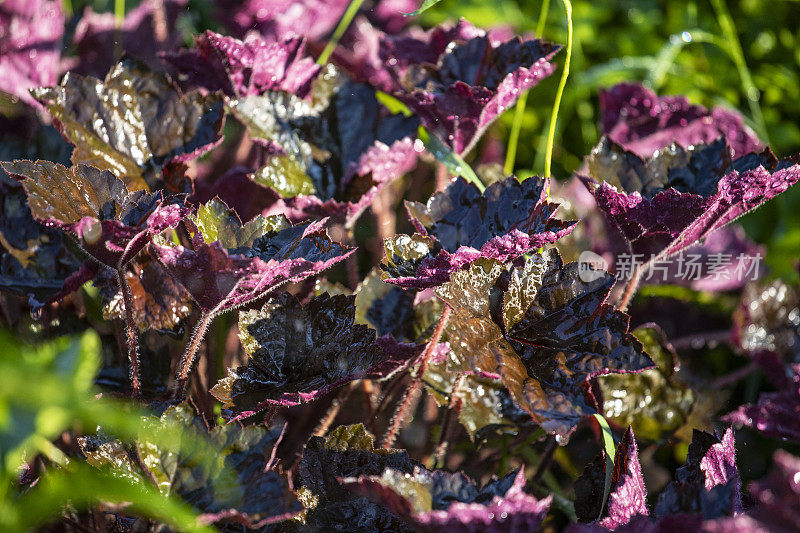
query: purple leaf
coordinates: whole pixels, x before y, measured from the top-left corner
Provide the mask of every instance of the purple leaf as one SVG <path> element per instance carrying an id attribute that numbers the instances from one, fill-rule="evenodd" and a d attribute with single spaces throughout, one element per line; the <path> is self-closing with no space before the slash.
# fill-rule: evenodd
<path id="1" fill-rule="evenodd" d="M 333 68 L 329 68 L 316 79 L 311 99 L 302 100 L 293 95 L 277 92 L 231 100 L 230 106 L 236 116 L 247 126 L 251 137 L 260 141 L 275 143 L 282 152 L 270 155 L 265 165 L 253 174 L 253 181 L 273 189 L 285 199 L 286 213 L 293 220 L 330 216 L 352 224 L 386 184 L 412 169 L 416 163 L 418 150 L 412 139 L 416 134 L 418 119 L 397 114 L 391 116 L 379 104 L 372 89 L 365 85 L 344 81 Z"/>
<path id="2" fill-rule="evenodd" d="M 173 277 L 179 281 L 203 310 L 208 313 L 217 314 L 244 304 L 269 293 L 285 283 L 301 281 L 345 259 L 354 249 L 332 242 L 323 228 L 325 221 L 292 226 L 284 216 L 257 217 L 243 226 L 236 215 L 222 201 L 214 200 L 199 208 L 194 221 L 193 250 L 184 247 L 153 243 L 154 252 Z"/>
<path id="3" fill-rule="evenodd" d="M 313 42 L 322 40 L 333 30 L 349 4 L 346 0 L 267 0 L 218 0 L 217 4 L 222 12 L 223 19 L 237 37 L 243 36 L 253 29 L 268 40 L 277 41 L 294 37 L 304 37 Z"/>
<path id="4" fill-rule="evenodd" d="M 674 142 L 685 148 L 700 144 L 708 144 L 722 137 L 726 138 L 734 157 L 762 150 L 763 146 L 751 129 L 744 125 L 742 118 L 737 112 L 720 108 L 707 109 L 698 105 L 691 105 L 684 96 L 658 96 L 650 90 L 638 84 L 622 83 L 607 90 L 600 90 L 601 126 L 602 133 L 621 146 L 643 158 L 651 157 L 656 151 L 667 147 Z"/>
<path id="5" fill-rule="evenodd" d="M 722 418 L 727 422 L 752 428 L 767 437 L 800 442 L 800 365 L 794 365 L 792 378 L 783 389 L 776 392 L 761 394 L 756 404 L 744 405 Z"/>
<path id="6" fill-rule="evenodd" d="M 124 183 L 110 172 L 85 165 L 76 165 L 70 168 L 47 161 L 18 161 L 2 163 L 3 168 L 10 174 L 20 177 L 28 196 L 28 203 L 35 218 L 49 226 L 68 231 L 78 237 L 80 245 L 94 258 L 101 263 L 114 269 L 122 267 L 144 248 L 152 236 L 177 225 L 185 215 L 185 209 L 178 205 L 163 205 L 162 194 L 140 191 L 129 192 Z"/>
<path id="7" fill-rule="evenodd" d="M 792 159 L 778 160 L 768 149 L 759 154 L 748 154 L 732 161 L 725 140 L 720 139 L 707 146 L 699 145 L 684 149 L 674 144 L 645 160 L 604 137 L 588 158 L 588 177 L 583 178 L 601 209 L 629 244 L 631 253 L 644 255 L 645 260 L 660 253 L 663 258 L 677 253 L 781 193 L 800 179 L 800 166 Z"/>
<path id="8" fill-rule="evenodd" d="M 29 94 L 29 89 L 55 84 L 58 78 L 65 19 L 60 2 L 56 0 L 4 0 L 0 6 L 0 90 L 30 105 L 38 106 L 38 102 Z"/>
<path id="9" fill-rule="evenodd" d="M 145 0 L 127 12 L 119 28 L 112 12 L 97 13 L 87 6 L 75 29 L 74 42 L 77 54 L 76 65 L 68 70 L 84 75 L 99 77 L 104 75 L 115 63 L 122 51 L 153 69 L 163 68 L 158 56 L 160 52 L 177 49 L 182 43 L 182 31 L 176 26 L 180 16 L 184 11 L 189 0 Z M 163 28 L 159 28 L 159 10 L 163 9 Z M 41 85 L 52 85 L 53 82 Z M 158 32 L 167 31 L 162 35 Z"/>
<path id="10" fill-rule="evenodd" d="M 343 483 L 355 492 L 386 507 L 421 531 L 456 533 L 483 531 L 495 533 L 538 530 L 548 512 L 552 496 L 540 500 L 524 492 L 525 479 L 523 469 L 518 470 L 501 479 L 494 479 L 482 487 L 462 474 L 416 467 L 412 474 L 387 468 L 380 476 L 367 476 L 344 478 Z"/>
<path id="11" fill-rule="evenodd" d="M 384 281 L 402 286 L 422 289 L 443 283 L 456 271 L 482 257 L 507 262 L 547 244 L 551 244 L 571 231 L 576 223 L 553 219 L 558 204 L 546 200 L 547 180 L 535 176 L 521 182 L 510 176 L 502 181 L 493 183 L 482 194 L 475 185 L 461 178 L 452 181 L 444 191 L 431 197 L 426 205 L 406 202 L 406 207 L 420 235 L 415 237 L 399 236 L 386 243 L 386 259 L 381 266 L 385 272 Z"/>
<path id="12" fill-rule="evenodd" d="M 305 55 L 305 41 L 301 38 L 289 38 L 278 41 L 267 40 L 251 34 L 243 41 L 208 31 L 195 39 L 195 49 L 166 55 L 165 59 L 173 65 L 180 75 L 180 80 L 185 87 L 194 88 L 200 87 L 212 92 L 219 90 L 232 97 L 240 97 L 278 90 L 284 91 L 305 98 L 311 89 L 311 83 L 321 69 L 312 58 Z"/>
<path id="13" fill-rule="evenodd" d="M 607 529 L 612 530 L 629 523 L 633 517 L 649 515 L 645 500 L 647 496 L 638 455 L 638 448 L 631 428 L 629 426 L 616 450 L 609 496 L 606 508 L 601 509 L 605 486 L 605 476 L 606 458 L 603 451 L 587 466 L 582 475 L 575 483 L 575 509 L 579 519 L 585 521 L 594 521 L 601 517 L 598 524 Z"/>
<path id="14" fill-rule="evenodd" d="M 533 87 L 554 72 L 556 66 L 549 61 L 560 50 L 559 46 L 540 40 L 521 41 L 518 37 L 503 43 L 493 42 L 487 35 L 479 34 L 467 23 L 461 23 L 453 29 L 435 29 L 421 37 L 386 38 L 380 53 L 394 82 L 391 91 L 420 117 L 426 128 L 460 156 L 468 152 L 496 118 L 513 105 L 523 92 Z M 390 87 L 381 87 L 388 92 Z"/>
<path id="15" fill-rule="evenodd" d="M 124 181 L 129 190 L 146 190 L 159 184 L 164 166 L 173 161 L 188 161 L 211 149 L 222 140 L 221 133 L 224 122 L 223 102 L 219 95 L 202 96 L 197 93 L 182 94 L 166 75 L 151 71 L 145 66 L 130 59 L 123 59 L 110 70 L 103 81 L 69 72 L 58 86 L 36 89 L 35 96 L 47 109 L 61 133 L 75 148 L 72 155 L 73 163 L 90 165 L 103 170 L 108 170 Z"/>
<path id="16" fill-rule="evenodd" d="M 234 413 L 236 419 L 246 418 L 271 405 L 293 405 L 309 402 L 354 380 L 384 378 L 419 355 L 421 349 L 413 345 L 401 345 L 392 341 L 390 337 L 376 340 L 375 330 L 355 322 L 355 296 L 338 295 L 331 297 L 326 292 L 302 306 L 291 294 L 285 293 L 270 300 L 262 309 L 240 313 L 239 322 L 240 339 L 249 357 L 245 365 L 229 370 L 227 377 L 219 381 L 212 390 L 212 394 Z"/>
<path id="17" fill-rule="evenodd" d="M 733 430 L 728 428 L 721 440 L 715 435 L 694 429 L 688 452 L 686 465 L 676 471 L 676 480 L 669 484 L 659 497 L 655 510 L 656 515 L 661 517 L 683 513 L 688 514 L 699 514 L 708 519 L 733 515 L 742 511 L 742 504 L 740 491 L 741 483 L 735 461 L 735 451 Z"/>

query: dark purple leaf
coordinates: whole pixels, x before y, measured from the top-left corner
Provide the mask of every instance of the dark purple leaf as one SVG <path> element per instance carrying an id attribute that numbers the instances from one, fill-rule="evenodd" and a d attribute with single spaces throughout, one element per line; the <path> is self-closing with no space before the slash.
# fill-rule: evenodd
<path id="1" fill-rule="evenodd" d="M 129 192 L 123 182 L 108 171 L 81 164 L 69 168 L 47 161 L 18 161 L 2 163 L 3 168 L 10 174 L 20 177 L 28 196 L 28 203 L 35 218 L 49 226 L 68 231 L 77 236 L 82 247 L 100 263 L 115 269 L 126 264 L 147 244 L 152 236 L 178 224 L 185 214 L 184 207 L 177 205 L 163 205 L 162 193 L 148 193 L 141 190 Z"/>
<path id="2" fill-rule="evenodd" d="M 316 79 L 313 94 L 308 102 L 293 95 L 277 92 L 231 100 L 230 105 L 235 115 L 244 122 L 253 138 L 274 143 L 284 152 L 269 156 L 266 164 L 252 176 L 255 182 L 273 189 L 285 199 L 287 216 L 294 220 L 323 216 L 342 218 L 351 223 L 361 214 L 385 185 L 413 168 L 417 159 L 417 150 L 413 141 L 418 122 L 415 118 L 388 114 L 377 101 L 374 91 L 367 86 L 345 81 L 332 69 L 328 69 Z"/>
<path id="3" fill-rule="evenodd" d="M 793 365 L 793 377 L 787 380 L 786 386 L 777 392 L 761 393 L 757 403 L 741 406 L 736 410 L 725 416 L 724 420 L 730 423 L 747 426 L 770 438 L 800 442 L 800 365 Z"/>
<path id="4" fill-rule="evenodd" d="M 469 368 L 491 374 L 498 374 L 516 404 L 527 412 L 535 422 L 550 433 L 567 434 L 578 424 L 583 416 L 595 413 L 594 401 L 588 390 L 588 378 L 615 372 L 637 372 L 651 367 L 654 363 L 642 352 L 642 346 L 628 331 L 628 316 L 603 303 L 614 281 L 610 274 L 598 271 L 595 281 L 585 282 L 578 276 L 578 263 L 563 264 L 557 251 L 550 249 L 541 254 L 533 254 L 523 267 L 510 268 L 497 261 L 482 259 L 452 276 L 450 282 L 436 290 L 436 294 L 454 309 L 446 332 L 453 356 Z"/>
<path id="5" fill-rule="evenodd" d="M 65 22 L 61 4 L 58 0 L 4 0 L 0 6 L 0 91 L 5 92 L 30 105 L 37 106 L 37 102 L 29 93 L 29 89 L 55 84 L 58 78 L 63 35 Z"/>
<path id="6" fill-rule="evenodd" d="M 0 216 L 0 289 L 31 298 L 34 305 L 46 302 L 54 298 L 62 298 L 61 292 L 72 287 L 62 287 L 67 279 L 81 266 L 81 262 L 65 246 L 61 232 L 45 226 L 34 219 L 27 204 L 27 195 L 19 182 L 7 176 L 4 170 L 0 167 Z M 42 158 L 65 163 L 69 160 L 70 148 L 52 127 L 38 127 L 32 132 L 26 132 L 21 122 L 0 123 L 0 130 L 8 128 L 4 134 L 0 134 L 0 162 L 21 158 Z M 23 115 L 24 122 L 31 121 L 32 117 Z"/>
<path id="7" fill-rule="evenodd" d="M 638 455 L 638 448 L 631 428 L 629 426 L 617 448 L 614 459 L 614 466 L 608 500 L 605 508 L 602 507 L 605 487 L 605 477 L 606 461 L 605 452 L 601 452 L 593 461 L 586 466 L 582 475 L 575 483 L 575 511 L 580 521 L 591 522 L 596 521 L 605 528 L 612 530 L 629 523 L 634 516 L 648 515 L 646 500 L 647 495 Z"/>
<path id="8" fill-rule="evenodd" d="M 176 49 L 182 44 L 182 32 L 177 26 L 178 19 L 186 8 L 188 0 L 144 0 L 135 7 L 127 11 L 121 24 L 118 28 L 114 12 L 97 13 L 87 6 L 75 28 L 74 43 L 77 53 L 76 64 L 68 70 L 82 75 L 99 77 L 104 76 L 115 63 L 121 51 L 155 69 L 163 68 L 158 53 Z M 159 28 L 159 23 L 164 24 L 164 28 Z M 163 16 L 163 23 L 158 19 Z M 41 85 L 51 85 L 55 82 Z"/>
<path id="9" fill-rule="evenodd" d="M 588 172 L 591 177 L 585 179 L 600 208 L 629 244 L 629 252 L 643 255 L 645 260 L 658 253 L 664 257 L 677 253 L 781 193 L 800 179 L 800 166 L 792 159 L 779 160 L 768 150 L 758 154 L 749 154 L 732 161 L 724 138 L 709 145 L 698 145 L 685 149 L 673 144 L 644 160 L 604 137 L 588 158 Z"/>
<path id="10" fill-rule="evenodd" d="M 306 516 L 306 527 L 313 531 L 387 531 L 408 532 L 412 530 L 402 520 L 387 509 L 374 503 L 362 496 L 358 496 L 341 483 L 341 479 L 380 475 L 386 468 L 410 474 L 418 464 L 407 456 L 405 451 L 393 449 L 386 450 L 374 449 L 372 436 L 367 433 L 362 424 L 348 426 L 340 426 L 329 433 L 327 437 L 313 437 L 306 446 L 299 467 L 296 485 L 318 501 Z"/>
<path id="11" fill-rule="evenodd" d="M 301 281 L 345 259 L 354 250 L 331 241 L 323 228 L 325 221 L 292 226 L 284 216 L 256 217 L 243 226 L 236 215 L 222 201 L 214 200 L 198 208 L 198 214 L 194 219 L 193 250 L 179 245 L 153 243 L 154 252 L 173 277 L 180 282 L 203 310 L 208 313 L 217 314 L 244 304 L 269 293 L 285 283 Z"/>
<path id="12" fill-rule="evenodd" d="M 251 34 L 243 41 L 208 31 L 196 38 L 194 49 L 166 55 L 165 59 L 175 67 L 184 86 L 192 88 L 203 88 L 211 92 L 219 90 L 231 97 L 240 97 L 261 94 L 267 91 L 281 90 L 302 98 L 309 94 L 313 80 L 321 70 L 311 57 L 305 56 L 305 41 L 301 38 L 290 38 L 276 42 Z"/>
<path id="13" fill-rule="evenodd" d="M 463 22 L 454 28 L 434 29 L 422 37 L 387 37 L 382 46 L 381 55 L 393 80 L 391 92 L 412 109 L 421 119 L 426 128 L 460 156 L 468 152 L 495 119 L 514 104 L 521 94 L 554 72 L 556 66 L 549 62 L 561 47 L 541 40 L 521 41 L 518 37 L 503 43 L 493 42 L 491 38 L 474 30 L 468 23 Z M 380 87 L 389 93 L 390 87 Z"/>
<path id="14" fill-rule="evenodd" d="M 422 236 L 399 236 L 386 243 L 386 261 L 381 265 L 385 272 L 384 281 L 404 287 L 423 288 L 432 287 L 447 281 L 450 275 L 481 257 L 507 262 L 547 244 L 551 244 L 571 231 L 575 223 L 553 218 L 558 205 L 546 200 L 547 180 L 535 176 L 521 182 L 512 176 L 502 181 L 493 183 L 482 194 L 476 186 L 461 178 L 454 179 L 443 192 L 435 194 L 425 205 L 414 202 L 405 204 L 413 222 Z"/>
<path id="15" fill-rule="evenodd" d="M 602 133 L 618 144 L 644 158 L 651 157 L 655 152 L 675 143 L 685 148 L 700 144 L 708 144 L 722 137 L 726 138 L 734 157 L 761 150 L 763 146 L 751 129 L 744 125 L 742 118 L 737 112 L 720 108 L 707 109 L 701 106 L 690 104 L 686 98 L 681 96 L 658 96 L 650 90 L 638 84 L 622 83 L 607 90 L 600 90 L 601 126 Z"/>
<path id="16" fill-rule="evenodd" d="M 321 294 L 303 306 L 287 292 L 273 299 L 261 309 L 240 313 L 239 323 L 240 339 L 249 357 L 245 365 L 228 371 L 227 377 L 219 381 L 212 390 L 212 394 L 234 413 L 236 418 L 246 418 L 271 405 L 292 405 L 308 402 L 352 381 L 365 378 L 384 378 L 419 355 L 420 350 L 413 345 L 399 345 L 388 338 L 377 341 L 375 331 L 367 326 L 355 323 L 355 296 Z"/>
<path id="17" fill-rule="evenodd" d="M 707 519 L 730 516 L 742 511 L 742 504 L 740 490 L 741 484 L 735 460 L 735 451 L 733 430 L 729 428 L 721 439 L 710 433 L 694 430 L 685 465 L 676 471 L 676 480 L 670 483 L 659 497 L 654 513 L 659 517 L 679 514 L 700 514 Z"/>
<path id="18" fill-rule="evenodd" d="M 483 487 L 479 487 L 475 482 L 460 473 L 452 473 L 440 470 L 431 471 L 418 467 L 410 474 L 388 468 L 379 476 L 366 476 L 346 478 L 343 482 L 355 492 L 383 505 L 421 531 L 456 533 L 482 531 L 495 533 L 538 530 L 550 506 L 551 497 L 540 500 L 524 492 L 525 478 L 521 469 L 502 478 L 493 480 Z"/>
<path id="19" fill-rule="evenodd" d="M 102 170 L 108 170 L 124 181 L 130 191 L 156 186 L 162 175 L 162 167 L 173 161 L 184 161 L 197 157 L 219 143 L 224 122 L 223 100 L 217 95 L 202 96 L 195 92 L 183 95 L 166 75 L 151 71 L 145 66 L 130 59 L 123 59 L 108 72 L 104 81 L 71 73 L 66 74 L 60 85 L 35 90 L 35 97 L 44 104 L 62 134 L 75 148 L 72 155 L 73 163 L 91 165 Z"/>

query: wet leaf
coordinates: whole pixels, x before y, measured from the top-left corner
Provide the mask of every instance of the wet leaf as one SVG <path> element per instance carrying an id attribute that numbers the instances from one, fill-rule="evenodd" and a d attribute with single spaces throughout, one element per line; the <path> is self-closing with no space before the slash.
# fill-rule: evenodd
<path id="1" fill-rule="evenodd" d="M 259 311 L 241 312 L 239 323 L 240 339 L 249 357 L 246 365 L 228 371 L 228 375 L 212 389 L 212 394 L 234 413 L 237 418 L 245 418 L 271 405 L 293 405 L 313 400 L 340 386 L 357 379 L 385 377 L 420 353 L 412 346 L 400 346 L 387 339 L 377 342 L 375 331 L 368 327 L 354 322 L 355 315 L 354 296 L 321 294 L 303 306 L 291 295 L 285 293 L 274 298 Z"/>
<path id="2" fill-rule="evenodd" d="M 618 144 L 642 157 L 650 157 L 655 152 L 676 143 L 684 148 L 700 144 L 708 144 L 722 137 L 726 138 L 734 156 L 741 155 L 760 150 L 764 147 L 751 129 L 745 125 L 740 114 L 731 110 L 720 108 L 707 109 L 698 105 L 693 105 L 683 96 L 660 96 L 639 84 L 621 83 L 609 89 L 600 89 L 601 132 Z"/>
<path id="3" fill-rule="evenodd" d="M 620 374 L 601 376 L 597 378 L 603 398 L 603 414 L 621 426 L 629 425 L 640 439 L 659 441 L 667 437 L 686 422 L 695 401 L 693 391 L 676 376 L 678 368 L 677 357 L 663 332 L 654 324 L 639 327 L 631 333 L 643 344 L 645 350 L 657 367 L 637 374 Z"/>
<path id="4" fill-rule="evenodd" d="M 153 243 L 153 252 L 177 281 L 182 285 L 205 312 L 217 314 L 241 305 L 268 294 L 285 283 L 300 281 L 326 269 L 344 259 L 351 253 L 352 249 L 331 241 L 323 228 L 326 220 L 293 226 L 282 216 L 258 217 L 242 226 L 222 202 L 214 201 L 201 208 L 203 216 L 196 218 L 202 228 L 193 229 L 193 249 L 165 242 Z M 227 248 L 225 244 L 238 246 Z"/>
<path id="5" fill-rule="evenodd" d="M 71 158 L 74 164 L 86 164 L 111 172 L 123 181 L 130 191 L 157 186 L 164 165 L 174 160 L 187 160 L 198 156 L 220 142 L 224 116 L 222 99 L 215 95 L 202 96 L 195 92 L 183 95 L 166 75 L 152 71 L 130 59 L 124 59 L 115 65 L 102 81 L 92 77 L 68 73 L 59 85 L 35 90 L 34 95 L 48 110 L 66 139 L 76 147 Z"/>
<path id="6" fill-rule="evenodd" d="M 480 258 L 488 258 L 506 262 L 551 243 L 568 234 L 576 223 L 552 218 L 558 205 L 546 199 L 547 180 L 535 177 L 520 182 L 514 176 L 493 184 L 482 193 L 473 185 L 460 178 L 451 182 L 445 190 L 432 196 L 426 205 L 414 202 L 405 204 L 419 234 L 411 237 L 401 235 L 386 243 L 386 260 L 381 264 L 386 273 L 384 280 L 402 287 L 425 288 L 438 285 L 447 280 L 451 274 Z"/>

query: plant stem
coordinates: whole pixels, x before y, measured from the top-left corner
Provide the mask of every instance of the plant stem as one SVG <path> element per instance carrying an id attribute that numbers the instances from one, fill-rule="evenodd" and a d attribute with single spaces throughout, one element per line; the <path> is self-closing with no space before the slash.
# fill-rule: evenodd
<path id="1" fill-rule="evenodd" d="M 176 398 L 184 398 L 188 382 L 188 376 L 192 368 L 195 357 L 207 330 L 214 316 L 213 312 L 204 311 L 192 334 L 192 336 L 182 357 L 180 364 L 180 369 L 177 380 Z"/>
<path id="2" fill-rule="evenodd" d="M 741 44 L 735 30 L 735 26 L 724 0 L 711 0 L 718 22 L 728 43 L 728 51 L 736 67 L 755 123 L 758 129 L 758 135 L 765 143 L 769 145 L 769 136 L 759 103 L 760 93 L 753 81 L 745 59 Z"/>
<path id="3" fill-rule="evenodd" d="M 124 310 L 128 352 L 128 358 L 130 362 L 130 375 L 133 391 L 133 397 L 138 398 L 140 394 L 140 374 L 138 354 L 138 336 L 133 311 L 133 300 L 130 288 L 125 277 L 124 267 L 119 267 L 116 272 L 119 286 L 122 294 Z"/>
<path id="4" fill-rule="evenodd" d="M 430 357 L 440 338 L 448 322 L 452 308 L 446 305 L 443 311 L 432 336 L 426 347 L 418 359 L 418 364 L 417 368 L 413 373 L 413 380 L 403 399 L 393 415 L 391 424 L 384 437 L 382 443 L 383 449 L 389 449 L 392 445 L 399 431 L 402 427 L 409 413 L 416 404 L 416 400 L 421 386 L 421 379 L 427 367 Z"/>
<path id="5" fill-rule="evenodd" d="M 312 435 L 321 437 L 325 435 L 333 422 L 340 411 L 342 406 L 348 399 L 357 386 L 358 382 L 352 382 L 351 384 L 341 390 L 332 403 L 325 415 L 315 429 Z"/>
<path id="6" fill-rule="evenodd" d="M 647 265 L 637 265 L 634 270 L 630 279 L 626 285 L 625 290 L 616 307 L 620 311 L 625 312 L 627 309 L 631 299 L 635 294 L 638 288 L 642 273 L 643 273 Z"/>
<path id="7" fill-rule="evenodd" d="M 521 95 L 516 105 L 514 118 L 507 148 L 506 157 L 504 167 L 504 174 L 509 175 L 513 174 L 518 146 L 519 138 L 527 102 L 528 95 L 529 91 L 525 90 Z M 543 0 L 535 33 L 536 37 L 540 39 L 542 38 L 549 8 L 549 0 Z"/>
<path id="8" fill-rule="evenodd" d="M 317 60 L 317 64 L 321 65 L 325 65 L 338 44 L 339 41 L 344 34 L 363 3 L 365 0 L 351 0 L 349 5 L 338 24 L 330 40 Z"/>
<path id="9" fill-rule="evenodd" d="M 448 436 L 451 430 L 453 414 L 460 414 L 462 403 L 461 398 L 456 395 L 456 391 L 466 376 L 466 372 L 461 372 L 455 380 L 452 390 L 448 406 L 444 414 L 440 438 L 435 453 L 434 468 L 440 468 L 444 467 L 444 459 L 449 445 Z"/>
<path id="10" fill-rule="evenodd" d="M 550 177 L 551 173 L 552 155 L 555 134 L 556 122 L 564 90 L 569 73 L 572 51 L 573 32 L 572 15 L 572 8 L 570 0 L 562 0 L 566 12 L 568 36 L 567 38 L 566 57 L 562 73 L 557 90 L 556 96 L 552 111 L 548 133 L 545 160 L 544 177 Z"/>
<path id="11" fill-rule="evenodd" d="M 555 439 L 552 435 L 548 435 L 545 448 L 540 457 L 540 461 L 534 474 L 531 479 L 531 483 L 538 483 L 541 478 L 544 474 L 552 461 L 557 444 Z"/>
<path id="12" fill-rule="evenodd" d="M 114 8 L 115 22 L 115 27 L 120 28 L 123 22 L 125 14 L 125 0 L 115 0 Z"/>

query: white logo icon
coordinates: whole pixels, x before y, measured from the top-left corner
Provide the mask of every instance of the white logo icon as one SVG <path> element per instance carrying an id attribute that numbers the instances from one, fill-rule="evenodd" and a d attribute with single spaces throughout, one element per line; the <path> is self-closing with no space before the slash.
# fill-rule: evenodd
<path id="1" fill-rule="evenodd" d="M 578 262 L 578 272 L 580 279 L 584 282 L 589 283 L 598 279 L 604 276 L 608 267 L 607 261 L 599 255 L 591 251 L 584 251 L 579 255 Z"/>

